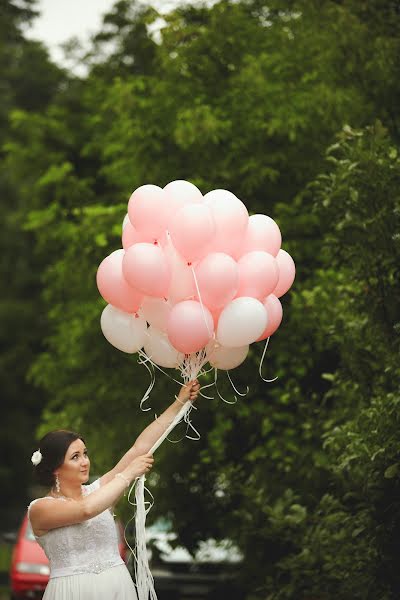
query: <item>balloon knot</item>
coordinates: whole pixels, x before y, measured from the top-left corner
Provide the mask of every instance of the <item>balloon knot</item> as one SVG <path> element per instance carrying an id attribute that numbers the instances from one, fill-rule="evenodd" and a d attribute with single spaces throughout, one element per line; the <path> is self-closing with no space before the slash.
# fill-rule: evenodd
<path id="1" fill-rule="evenodd" d="M 192 262 L 188 262 L 187 265 L 190 266 L 192 265 Z"/>
<path id="2" fill-rule="evenodd" d="M 134 316 L 136 319 L 139 318 L 139 314 L 136 312 L 134 315 Z"/>
<path id="3" fill-rule="evenodd" d="M 156 245 L 158 245 L 158 240 L 154 240 L 153 244 Z"/>

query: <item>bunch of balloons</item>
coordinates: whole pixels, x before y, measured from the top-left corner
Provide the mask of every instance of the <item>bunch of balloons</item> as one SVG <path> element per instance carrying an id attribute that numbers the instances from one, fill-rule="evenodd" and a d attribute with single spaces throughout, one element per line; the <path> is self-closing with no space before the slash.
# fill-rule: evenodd
<path id="1" fill-rule="evenodd" d="M 163 188 L 153 185 L 143 185 L 134 191 L 128 202 L 128 212 L 123 222 L 122 248 L 113 252 L 102 261 L 97 272 L 97 285 L 100 293 L 107 303 L 101 317 L 101 328 L 106 339 L 119 350 L 129 353 L 144 353 L 152 363 L 164 368 L 181 368 L 188 359 L 201 351 L 212 367 L 227 370 L 237 367 L 246 359 L 250 344 L 268 338 L 277 330 L 282 320 L 282 306 L 279 298 L 289 290 L 296 276 L 293 258 L 281 246 L 281 233 L 275 221 L 264 214 L 249 215 L 245 204 L 228 190 L 218 189 L 203 195 L 197 187 L 188 181 L 178 180 L 170 183 Z"/>

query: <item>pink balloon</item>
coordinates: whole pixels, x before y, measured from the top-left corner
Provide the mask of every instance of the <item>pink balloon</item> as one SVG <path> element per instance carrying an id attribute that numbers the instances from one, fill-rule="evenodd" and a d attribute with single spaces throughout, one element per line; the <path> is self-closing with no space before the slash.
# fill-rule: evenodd
<path id="1" fill-rule="evenodd" d="M 248 225 L 240 251 L 241 255 L 242 255 L 255 250 L 261 250 L 269 253 L 276 257 L 281 246 L 282 239 L 280 229 L 274 220 L 263 214 L 256 214 L 249 217 Z"/>
<path id="2" fill-rule="evenodd" d="M 137 243 L 130 247 L 125 254 L 122 265 L 124 277 L 130 285 L 135 285 L 136 288 L 145 295 L 159 297 L 166 297 L 170 280 L 170 270 L 162 248 L 159 245 L 147 243 Z"/>
<path id="3" fill-rule="evenodd" d="M 289 290 L 292 285 L 295 278 L 295 264 L 292 258 L 286 251 L 281 249 L 278 253 L 276 259 L 278 264 L 279 270 L 279 279 L 276 287 L 273 291 L 274 295 L 278 297 L 278 298 L 282 296 Z"/>
<path id="4" fill-rule="evenodd" d="M 222 312 L 224 307 L 221 307 L 216 309 L 210 310 L 213 319 L 214 325 L 214 330 L 217 331 L 218 323 L 220 315 Z"/>
<path id="5" fill-rule="evenodd" d="M 189 182 L 184 180 L 177 180 L 169 183 L 164 187 L 166 211 L 168 216 L 167 227 L 169 228 L 176 213 L 184 206 L 188 204 L 200 203 L 204 200 L 201 192 L 196 186 Z"/>
<path id="6" fill-rule="evenodd" d="M 239 279 L 238 266 L 231 256 L 223 253 L 211 253 L 202 259 L 194 269 L 202 301 L 208 308 L 215 309 L 223 306 L 232 300 L 237 292 Z"/>
<path id="7" fill-rule="evenodd" d="M 139 292 L 128 284 L 123 275 L 122 264 L 125 253 L 123 249 L 119 249 L 112 253 L 102 261 L 98 268 L 96 278 L 98 289 L 103 298 L 110 304 L 128 313 L 135 313 L 142 303 L 143 297 Z"/>
<path id="8" fill-rule="evenodd" d="M 207 193 L 204 197 L 204 203 L 211 209 L 216 226 L 216 232 L 215 239 L 212 245 L 212 251 L 217 252 L 224 252 L 234 257 L 237 253 L 239 244 L 241 244 L 247 227 L 249 218 L 247 209 L 243 203 L 233 194 L 226 190 L 218 189 Z"/>
<path id="9" fill-rule="evenodd" d="M 215 224 L 210 209 L 206 206 L 202 204 L 189 204 L 180 209 L 176 214 L 174 219 L 169 228 L 171 239 L 174 246 L 183 257 L 189 262 L 202 258 L 208 250 L 209 245 L 215 234 Z"/>
<path id="10" fill-rule="evenodd" d="M 271 254 L 261 251 L 254 251 L 246 254 L 240 258 L 238 262 L 239 278 L 238 290 L 236 296 L 238 297 L 247 296 L 261 299 L 273 292 L 278 282 L 279 276 L 279 271 L 277 261 Z"/>
<path id="11" fill-rule="evenodd" d="M 144 242 L 148 242 L 153 241 L 151 236 L 145 234 L 136 230 L 129 220 L 124 227 L 122 234 L 122 244 L 124 249 L 127 250 L 131 246 L 137 243 Z"/>
<path id="12" fill-rule="evenodd" d="M 165 332 L 166 331 L 168 318 L 171 310 L 171 306 L 165 298 L 160 298 L 148 296 L 143 299 L 140 313 L 141 313 L 148 323 L 158 330 Z"/>
<path id="13" fill-rule="evenodd" d="M 158 186 L 147 184 L 136 189 L 132 194 L 128 203 L 128 213 L 131 223 L 137 231 L 150 236 L 156 241 L 166 230 L 167 216 L 164 191 Z"/>
<path id="14" fill-rule="evenodd" d="M 190 354 L 198 351 L 207 345 L 212 336 L 214 329 L 212 316 L 209 311 L 203 304 L 203 308 L 199 302 L 190 300 L 178 303 L 172 309 L 169 316 L 167 327 L 167 331 L 170 342 L 178 351 L 186 354 Z"/>
<path id="15" fill-rule="evenodd" d="M 122 231 L 129 222 L 130 224 L 129 216 L 130 215 L 126 214 L 123 220 L 122 227 Z"/>
<path id="16" fill-rule="evenodd" d="M 263 303 L 268 315 L 268 322 L 266 327 L 264 331 L 257 341 L 263 340 L 272 335 L 278 328 L 281 323 L 283 315 L 283 311 L 281 303 L 277 297 L 273 294 L 270 294 L 264 301 Z"/>
<path id="17" fill-rule="evenodd" d="M 195 295 L 195 286 L 192 271 L 192 267 L 188 265 L 187 261 L 180 255 L 174 247 L 168 234 L 167 236 L 167 243 L 164 251 L 171 271 L 171 278 L 168 293 L 168 299 L 171 305 L 173 305 L 184 300 L 194 299 Z"/>

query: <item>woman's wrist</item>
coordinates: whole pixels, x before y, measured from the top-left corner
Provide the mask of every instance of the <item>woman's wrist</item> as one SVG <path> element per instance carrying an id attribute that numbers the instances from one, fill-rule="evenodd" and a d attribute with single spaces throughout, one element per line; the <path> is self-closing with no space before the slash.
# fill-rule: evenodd
<path id="1" fill-rule="evenodd" d="M 129 478 L 123 473 L 120 472 L 115 475 L 115 478 L 122 479 L 120 480 L 124 481 L 125 487 L 127 488 L 130 486 L 131 482 Z"/>

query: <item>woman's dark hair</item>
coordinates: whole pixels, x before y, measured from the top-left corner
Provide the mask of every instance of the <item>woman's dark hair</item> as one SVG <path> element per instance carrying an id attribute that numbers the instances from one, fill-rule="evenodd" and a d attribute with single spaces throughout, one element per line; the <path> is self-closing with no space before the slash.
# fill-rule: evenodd
<path id="1" fill-rule="evenodd" d="M 36 477 L 40 485 L 51 487 L 55 484 L 54 470 L 63 464 L 66 453 L 71 443 L 78 439 L 86 443 L 80 434 L 66 430 L 56 430 L 48 433 L 39 441 L 39 449 L 42 455 L 41 463 L 34 467 Z"/>

